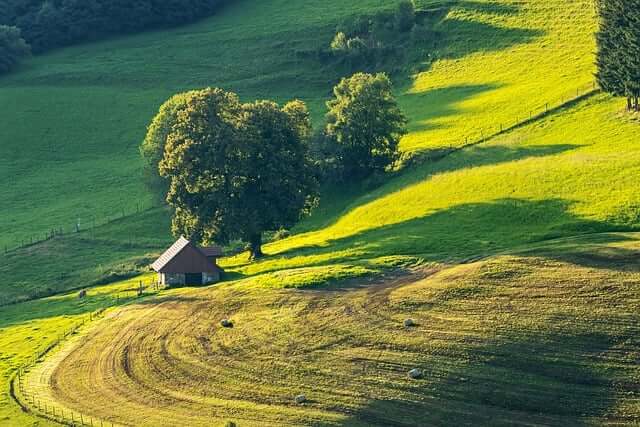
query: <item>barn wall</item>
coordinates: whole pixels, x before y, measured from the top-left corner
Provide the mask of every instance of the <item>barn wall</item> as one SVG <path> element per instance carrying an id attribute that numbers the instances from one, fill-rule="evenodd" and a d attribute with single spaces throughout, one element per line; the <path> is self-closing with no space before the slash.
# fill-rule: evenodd
<path id="1" fill-rule="evenodd" d="M 214 273 L 219 272 L 219 267 L 211 263 L 201 252 L 190 245 L 187 245 L 184 249 L 173 257 L 162 269 L 163 272 L 168 273 L 199 273 L 206 272 L 214 274 Z"/>
<path id="2" fill-rule="evenodd" d="M 185 274 L 181 273 L 164 273 L 160 275 L 161 277 L 161 281 L 162 285 L 166 286 L 185 285 L 186 281 Z"/>
<path id="3" fill-rule="evenodd" d="M 203 284 L 210 284 L 215 283 L 220 281 L 220 273 L 216 272 L 217 273 L 203 273 Z"/>

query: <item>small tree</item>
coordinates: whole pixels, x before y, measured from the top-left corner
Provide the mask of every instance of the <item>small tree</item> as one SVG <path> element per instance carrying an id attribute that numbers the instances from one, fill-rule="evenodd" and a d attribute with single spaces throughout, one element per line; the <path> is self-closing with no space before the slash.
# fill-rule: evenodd
<path id="1" fill-rule="evenodd" d="M 346 177 L 363 178 L 375 172 L 383 171 L 397 159 L 399 141 L 405 133 L 406 118 L 398 106 L 392 91 L 392 85 L 388 77 L 382 73 L 374 75 L 363 73 L 359 73 L 344 79 L 334 88 L 334 99 L 327 102 L 328 110 L 325 134 L 337 144 L 339 161 Z"/>
<path id="2" fill-rule="evenodd" d="M 31 55 L 31 51 L 29 46 L 21 36 L 20 30 L 16 27 L 0 25 L 0 74 L 10 71 L 23 59 Z"/>
<path id="3" fill-rule="evenodd" d="M 414 26 L 416 21 L 415 6 L 412 0 L 402 0 L 397 6 L 395 14 L 395 26 L 399 32 L 407 32 L 411 30 Z"/>
<path id="4" fill-rule="evenodd" d="M 237 238 L 249 243 L 252 260 L 262 256 L 262 235 L 265 231 L 291 227 L 314 204 L 316 184 L 308 158 L 307 138 L 310 133 L 309 115 L 303 103 L 295 100 L 281 108 L 273 102 L 263 101 L 241 105 L 236 95 L 216 88 L 191 93 L 186 102 L 186 107 L 178 112 L 177 120 L 168 136 L 164 156 L 159 165 L 161 175 L 170 180 L 167 200 L 175 209 L 172 228 L 175 235 L 181 234 L 205 243 L 213 242 L 224 243 Z"/>
<path id="5" fill-rule="evenodd" d="M 343 52 L 347 50 L 347 38 L 344 32 L 338 32 L 335 36 L 330 45 L 330 49 L 335 52 Z"/>

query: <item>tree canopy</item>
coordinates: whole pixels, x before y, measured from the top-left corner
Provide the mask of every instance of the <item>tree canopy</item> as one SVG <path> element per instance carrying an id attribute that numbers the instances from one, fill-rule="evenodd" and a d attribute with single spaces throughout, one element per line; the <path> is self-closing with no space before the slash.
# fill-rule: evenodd
<path id="1" fill-rule="evenodd" d="M 11 70 L 24 58 L 30 56 L 30 47 L 21 36 L 19 28 L 0 25 L 0 74 Z"/>
<path id="2" fill-rule="evenodd" d="M 598 52 L 597 57 L 597 77 L 599 85 L 606 91 L 616 96 L 627 97 L 627 108 L 640 111 L 639 99 L 640 95 L 640 0 L 597 0 L 597 6 L 600 18 L 600 27 L 597 37 Z"/>
<path id="3" fill-rule="evenodd" d="M 196 94 L 198 91 L 189 91 L 191 92 L 182 93 L 175 95 L 165 102 L 160 108 L 158 112 L 148 127 L 146 136 L 140 147 L 140 152 L 143 158 L 145 167 L 145 176 L 146 184 L 156 197 L 164 199 L 168 189 L 168 184 L 167 180 L 160 176 L 159 167 L 159 163 L 163 159 L 167 140 L 171 132 L 172 128 L 177 121 L 179 111 L 186 109 L 188 99 Z"/>
<path id="4" fill-rule="evenodd" d="M 112 34 L 128 33 L 151 28 L 163 27 L 187 23 L 212 14 L 229 0 L 51 0 L 2 0 L 0 4 L 0 24 L 16 26 L 20 28 L 26 41 L 30 43 L 35 53 L 57 47 L 72 44 L 80 41 L 96 39 Z"/>
<path id="5" fill-rule="evenodd" d="M 301 101 L 294 101 L 282 107 L 269 101 L 241 104 L 236 95 L 219 89 L 206 89 L 187 93 L 176 105 L 175 121 L 167 137 L 163 157 L 159 164 L 159 173 L 169 181 L 167 201 L 174 209 L 172 228 L 174 235 L 183 235 L 204 243 L 225 243 L 233 239 L 240 239 L 250 244 L 252 259 L 262 256 L 262 232 L 293 226 L 315 201 L 316 182 L 308 157 L 307 139 L 310 133 L 310 122 L 306 107 Z"/>
<path id="6" fill-rule="evenodd" d="M 363 178 L 373 173 L 383 171 L 397 159 L 399 141 L 406 132 L 405 128 L 407 120 L 400 109 L 392 92 L 392 85 L 385 73 L 374 74 L 358 73 L 349 78 L 344 78 L 334 89 L 334 98 L 327 103 L 329 109 L 325 131 L 327 137 L 337 145 L 337 157 L 345 177 Z"/>

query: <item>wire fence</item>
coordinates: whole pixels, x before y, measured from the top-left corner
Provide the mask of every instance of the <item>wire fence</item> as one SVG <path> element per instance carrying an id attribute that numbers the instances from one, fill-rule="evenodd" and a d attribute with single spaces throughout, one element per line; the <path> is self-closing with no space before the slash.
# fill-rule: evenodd
<path id="1" fill-rule="evenodd" d="M 15 371 L 10 382 L 10 393 L 13 398 L 25 411 L 30 412 L 37 416 L 66 425 L 73 426 L 114 427 L 118 424 L 62 406 L 46 393 L 39 392 L 38 378 L 29 378 L 29 374 L 36 375 L 31 371 L 47 356 L 62 343 L 78 333 L 84 326 L 93 321 L 104 318 L 106 308 L 102 308 L 96 311 L 91 312 L 67 330 L 61 333 L 46 347 L 30 356 L 24 364 Z M 150 294 L 145 292 L 157 292 L 167 288 L 154 280 L 150 280 L 146 283 L 140 280 L 137 286 L 116 294 L 115 306 L 121 305 Z"/>
<path id="2" fill-rule="evenodd" d="M 509 120 L 503 120 L 492 123 L 491 125 L 470 130 L 463 138 L 437 150 L 429 150 L 409 153 L 407 157 L 402 160 L 403 166 L 441 158 L 456 151 L 486 142 L 495 137 L 531 123 L 570 105 L 597 93 L 600 91 L 598 84 L 595 81 L 581 86 L 573 90 L 566 92 L 555 100 L 537 104 L 528 108 L 524 108 Z"/>
<path id="3" fill-rule="evenodd" d="M 44 357 L 70 337 L 78 333 L 78 331 L 88 323 L 104 316 L 104 308 L 90 314 L 66 331 L 58 335 L 55 340 L 42 350 L 37 352 L 20 368 L 16 372 L 11 382 L 11 395 L 25 411 L 31 412 L 36 415 L 62 424 L 73 426 L 109 426 L 114 427 L 115 424 L 101 420 L 61 406 L 51 401 L 51 399 L 41 395 L 29 389 L 29 385 L 26 379 L 27 375 L 31 369 L 41 362 Z"/>
<path id="4" fill-rule="evenodd" d="M 142 202 L 136 202 L 135 204 L 125 205 L 109 210 L 112 214 L 103 216 L 95 215 L 87 215 L 74 218 L 65 223 L 50 227 L 47 231 L 34 234 L 13 244 L 5 244 L 3 248 L 4 253 L 6 254 L 54 239 L 55 237 L 69 235 L 86 231 L 90 231 L 96 228 L 113 223 L 122 219 L 162 207 L 159 203 L 150 202 L 146 203 Z"/>

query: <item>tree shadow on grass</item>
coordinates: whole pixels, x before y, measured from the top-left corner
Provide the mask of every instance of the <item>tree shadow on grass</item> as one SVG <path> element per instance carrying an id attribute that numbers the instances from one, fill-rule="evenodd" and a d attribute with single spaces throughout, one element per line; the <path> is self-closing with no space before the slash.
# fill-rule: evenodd
<path id="1" fill-rule="evenodd" d="M 349 212 L 371 201 L 388 195 L 424 181 L 436 175 L 454 171 L 504 163 L 531 158 L 555 155 L 578 148 L 580 146 L 568 144 L 523 147 L 491 146 L 478 146 L 470 147 L 438 161 L 421 164 L 413 168 L 404 170 L 380 187 L 374 189 L 368 188 L 366 184 L 346 185 L 341 185 L 339 189 L 329 188 L 326 193 L 339 195 L 333 197 L 329 204 L 325 199 L 324 206 L 330 206 L 331 210 L 321 209 L 309 219 L 303 223 L 304 229 L 295 230 L 297 234 L 332 226 L 343 216 Z M 314 220 L 316 215 L 322 218 L 322 222 Z M 342 197 L 345 193 L 349 197 Z M 286 253 L 282 251 L 279 255 Z"/>
<path id="2" fill-rule="evenodd" d="M 443 365 L 434 365 L 432 355 L 415 361 L 416 366 L 424 366 L 425 379 L 417 381 L 408 380 L 402 390 L 410 395 L 411 399 L 385 400 L 374 400 L 343 422 L 343 426 L 370 425 L 388 426 L 511 425 L 588 425 L 595 419 L 606 416 L 616 403 L 617 395 L 612 376 L 606 376 L 607 371 L 597 365 L 601 355 L 619 345 L 619 339 L 600 333 L 564 333 L 543 330 L 514 336 L 503 336 L 492 342 L 485 342 L 469 350 L 468 354 L 460 354 L 460 360 L 442 360 Z"/>
<path id="3" fill-rule="evenodd" d="M 533 249 L 518 255 L 525 255 L 539 256 L 589 268 L 625 272 L 640 272 L 640 247 L 611 246 L 612 243 L 623 243 L 637 241 L 637 237 L 618 233 L 605 233 L 597 236 L 589 236 L 585 239 L 577 239 L 577 241 L 562 242 L 542 249 Z"/>
<path id="4" fill-rule="evenodd" d="M 500 85 L 494 84 L 488 84 L 474 85 L 471 84 L 467 85 L 457 85 L 444 87 L 421 92 L 411 92 L 405 93 L 401 99 L 402 107 L 407 116 L 414 118 L 407 129 L 411 132 L 419 132 L 443 128 L 444 124 L 436 123 L 437 119 L 457 114 L 462 110 L 457 106 L 466 99 L 470 99 L 479 94 L 500 88 Z"/>
<path id="5" fill-rule="evenodd" d="M 449 60 L 459 59 L 475 53 L 501 51 L 520 44 L 524 44 L 544 35 L 544 31 L 527 28 L 511 28 L 498 26 L 472 19 L 474 14 L 501 16 L 510 16 L 517 15 L 521 9 L 520 5 L 494 2 L 458 1 L 451 4 L 429 9 L 420 14 L 420 18 L 430 25 L 433 25 L 439 37 L 435 43 L 431 40 L 427 40 L 422 50 L 433 55 L 423 60 L 415 61 L 414 66 L 416 72 L 425 72 L 429 70 L 434 59 Z M 454 11 L 462 12 L 465 16 L 461 18 L 450 13 Z M 411 79 L 407 79 L 402 83 L 409 84 Z"/>
<path id="6" fill-rule="evenodd" d="M 273 256 L 288 259 L 309 257 L 309 263 L 304 263 L 304 267 L 325 265 L 341 262 L 360 262 L 391 254 L 419 257 L 427 261 L 461 262 L 470 257 L 488 256 L 504 250 L 560 237 L 611 231 L 612 224 L 580 218 L 571 212 L 571 202 L 560 199 L 551 199 L 539 201 L 507 198 L 484 203 L 468 203 L 437 211 L 424 216 L 364 231 L 345 237 L 325 241 L 321 245 L 300 247 L 287 250 Z M 282 269 L 282 261 L 271 267 L 267 266 L 261 273 Z M 617 238 L 612 234 L 611 239 Z"/>

